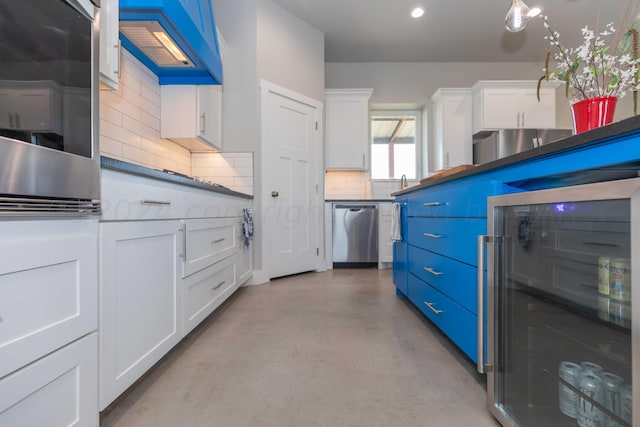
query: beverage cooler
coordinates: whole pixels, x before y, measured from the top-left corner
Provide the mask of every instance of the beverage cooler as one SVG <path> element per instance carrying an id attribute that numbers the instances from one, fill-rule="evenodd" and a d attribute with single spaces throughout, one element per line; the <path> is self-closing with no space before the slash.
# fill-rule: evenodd
<path id="1" fill-rule="evenodd" d="M 640 426 L 640 309 L 640 267 L 640 178 L 491 197 L 488 210 L 488 235 L 480 238 L 487 243 L 486 301 L 487 334 L 486 365 L 489 409 L 503 426 L 560 426 L 605 427 Z"/>

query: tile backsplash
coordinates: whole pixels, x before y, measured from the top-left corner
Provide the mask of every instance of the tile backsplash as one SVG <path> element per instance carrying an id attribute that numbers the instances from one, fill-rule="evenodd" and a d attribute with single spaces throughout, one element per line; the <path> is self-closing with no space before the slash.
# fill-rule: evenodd
<path id="1" fill-rule="evenodd" d="M 172 141 L 160 138 L 160 87 L 157 76 L 128 52 L 123 49 L 122 62 L 122 72 L 118 91 L 100 90 L 100 150 L 102 155 L 124 161 L 155 169 L 167 169 L 221 184 L 233 190 L 253 195 L 253 153 L 193 153 Z"/>
<path id="2" fill-rule="evenodd" d="M 348 199 L 394 199 L 390 194 L 400 190 L 400 185 L 398 180 L 388 180 L 372 181 L 370 173 L 366 171 L 325 171 L 325 199 L 333 200 Z M 419 182 L 417 179 L 408 181 L 409 186 L 417 185 Z"/>

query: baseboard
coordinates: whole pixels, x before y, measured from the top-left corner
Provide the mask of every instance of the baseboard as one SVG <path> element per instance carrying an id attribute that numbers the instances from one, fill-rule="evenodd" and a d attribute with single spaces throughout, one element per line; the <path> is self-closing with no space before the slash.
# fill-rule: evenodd
<path id="1" fill-rule="evenodd" d="M 265 284 L 270 282 L 270 280 L 269 276 L 267 272 L 263 270 L 254 270 L 252 273 L 251 278 L 242 286 L 247 286 L 260 285 Z"/>

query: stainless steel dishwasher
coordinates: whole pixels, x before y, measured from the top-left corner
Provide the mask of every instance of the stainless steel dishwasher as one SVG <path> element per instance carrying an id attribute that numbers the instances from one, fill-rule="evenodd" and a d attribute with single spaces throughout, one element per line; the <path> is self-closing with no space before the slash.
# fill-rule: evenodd
<path id="1" fill-rule="evenodd" d="M 354 203 L 333 204 L 333 268 L 366 267 L 377 266 L 378 260 L 378 204 Z"/>

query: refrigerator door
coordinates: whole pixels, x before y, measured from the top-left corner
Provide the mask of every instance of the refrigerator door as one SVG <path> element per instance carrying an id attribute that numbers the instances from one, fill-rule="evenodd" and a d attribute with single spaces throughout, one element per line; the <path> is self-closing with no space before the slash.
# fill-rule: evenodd
<path id="1" fill-rule="evenodd" d="M 621 427 L 640 426 L 640 406 L 638 378 L 640 358 L 631 356 L 640 346 L 637 321 L 640 292 L 631 292 L 640 287 L 640 275 L 633 275 L 632 267 L 639 267 L 635 259 L 640 248 L 640 231 L 636 225 L 640 207 L 640 179 L 630 179 L 489 198 L 488 230 L 494 241 L 489 247 L 487 296 L 488 336 L 487 396 L 489 409 L 504 426 L 546 426 Z"/>

